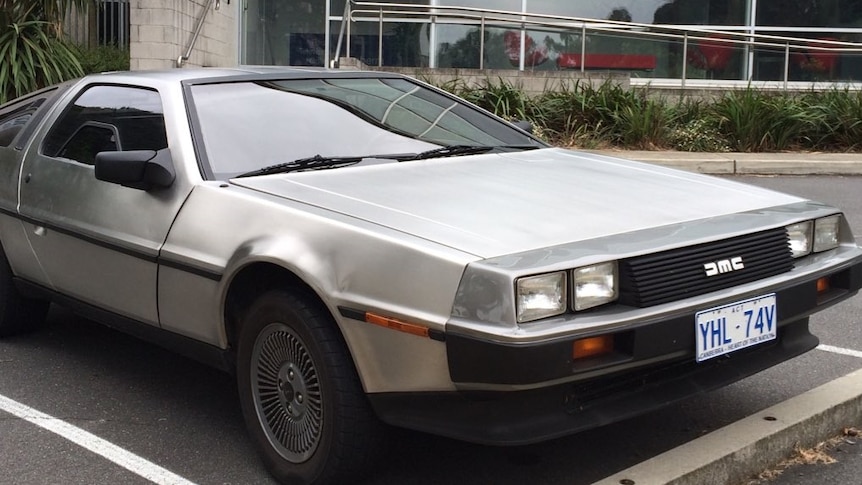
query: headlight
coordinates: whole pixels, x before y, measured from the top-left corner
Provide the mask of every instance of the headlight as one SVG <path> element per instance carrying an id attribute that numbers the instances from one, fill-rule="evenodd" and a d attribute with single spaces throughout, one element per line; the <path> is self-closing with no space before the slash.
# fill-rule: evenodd
<path id="1" fill-rule="evenodd" d="M 790 225 L 786 227 L 793 258 L 798 258 L 806 255 L 810 253 L 812 248 L 812 221 L 806 221 Z"/>
<path id="2" fill-rule="evenodd" d="M 557 315 L 564 313 L 567 307 L 566 288 L 566 272 L 559 272 L 529 277 L 519 278 L 516 283 L 517 319 L 519 323 L 527 322 Z"/>
<path id="3" fill-rule="evenodd" d="M 838 247 L 839 241 L 839 237 L 840 215 L 834 215 L 828 217 L 817 219 L 814 225 L 813 252 L 821 252 Z"/>
<path id="4" fill-rule="evenodd" d="M 616 300 L 618 295 L 617 286 L 617 262 L 608 262 L 573 270 L 573 288 L 574 310 L 579 311 L 601 305 Z"/>

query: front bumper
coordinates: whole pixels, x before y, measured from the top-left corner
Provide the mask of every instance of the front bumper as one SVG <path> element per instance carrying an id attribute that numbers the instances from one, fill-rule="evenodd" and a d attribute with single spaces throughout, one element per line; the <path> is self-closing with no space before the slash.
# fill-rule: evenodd
<path id="1" fill-rule="evenodd" d="M 612 423 L 663 407 L 673 402 L 727 385 L 803 353 L 817 346 L 818 339 L 808 332 L 808 319 L 802 319 L 784 327 L 778 339 L 767 346 L 745 350 L 699 364 L 692 359 L 680 360 L 589 380 L 524 391 L 473 391 L 442 393 L 386 393 L 369 395 L 372 404 L 379 417 L 389 424 L 471 442 L 495 445 L 522 445 L 559 437 Z"/>
<path id="2" fill-rule="evenodd" d="M 650 321 L 615 331 L 613 353 L 580 361 L 572 359 L 573 341 L 582 336 L 519 344 L 485 339 L 473 335 L 447 332 L 446 343 L 451 378 L 463 391 L 440 393 L 381 393 L 368 396 L 379 416 L 390 424 L 484 444 L 515 445 L 541 441 L 604 425 L 655 409 L 681 399 L 727 385 L 803 353 L 817 346 L 819 340 L 808 331 L 808 316 L 855 294 L 862 286 L 862 260 L 857 259 L 839 269 L 795 280 L 768 290 L 776 293 L 779 325 L 778 339 L 700 363 L 694 360 L 695 311 L 658 321 Z M 825 293 L 817 293 L 817 279 L 829 277 L 831 289 Z"/>

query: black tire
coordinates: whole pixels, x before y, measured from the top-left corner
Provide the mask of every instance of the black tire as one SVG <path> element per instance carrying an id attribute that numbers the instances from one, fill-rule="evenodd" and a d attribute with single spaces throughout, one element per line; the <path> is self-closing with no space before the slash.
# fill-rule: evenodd
<path id="1" fill-rule="evenodd" d="M 237 356 L 237 379 L 241 405 L 248 430 L 270 473 L 283 484 L 352 483 L 370 470 L 374 457 L 381 453 L 382 426 L 370 408 L 343 340 L 330 314 L 312 299 L 284 290 L 275 290 L 264 294 L 255 301 L 244 318 L 239 337 Z"/>
<path id="2" fill-rule="evenodd" d="M 48 301 L 22 297 L 14 285 L 12 272 L 4 252 L 0 248 L 0 338 L 5 338 L 37 329 L 44 323 L 49 305 Z"/>

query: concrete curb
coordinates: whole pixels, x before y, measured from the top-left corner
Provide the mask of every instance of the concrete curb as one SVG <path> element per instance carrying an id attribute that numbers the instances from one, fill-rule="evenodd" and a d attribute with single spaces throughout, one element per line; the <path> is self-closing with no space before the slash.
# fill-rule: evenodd
<path id="1" fill-rule="evenodd" d="M 650 163 L 668 167 L 708 174 L 782 175 L 862 175 L 862 153 L 709 153 L 631 150 L 583 150 L 592 153 Z"/>
<path id="2" fill-rule="evenodd" d="M 793 454 L 795 447 L 811 447 L 840 433 L 844 427 L 858 425 L 862 419 L 862 369 L 835 380 L 790 399 L 599 481 L 593 485 L 688 485 L 741 483 Z"/>

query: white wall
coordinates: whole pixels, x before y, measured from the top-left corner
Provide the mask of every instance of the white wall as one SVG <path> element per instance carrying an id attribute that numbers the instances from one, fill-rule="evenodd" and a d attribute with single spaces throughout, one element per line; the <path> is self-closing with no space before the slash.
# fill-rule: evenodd
<path id="1" fill-rule="evenodd" d="M 130 66 L 132 70 L 166 69 L 176 67 L 177 58 L 185 53 L 204 7 L 209 9 L 202 31 L 185 66 L 224 67 L 235 66 L 237 62 L 237 13 L 243 0 L 223 0 L 217 1 L 205 0 L 131 0 L 130 5 Z M 218 10 L 214 8 L 216 3 L 220 3 Z"/>

